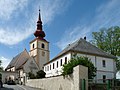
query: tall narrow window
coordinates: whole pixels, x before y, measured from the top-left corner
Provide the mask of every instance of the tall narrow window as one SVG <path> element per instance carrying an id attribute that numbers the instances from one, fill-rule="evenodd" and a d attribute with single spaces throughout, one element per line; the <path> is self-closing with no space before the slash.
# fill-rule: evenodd
<path id="1" fill-rule="evenodd" d="M 107 82 L 106 81 L 106 75 L 103 75 L 103 83 Z"/>
<path id="2" fill-rule="evenodd" d="M 65 57 L 65 64 L 67 64 L 67 57 Z"/>
<path id="3" fill-rule="evenodd" d="M 58 67 L 58 60 L 57 62 L 57 69 Z"/>
<path id="4" fill-rule="evenodd" d="M 45 48 L 45 46 L 42 42 L 42 48 Z"/>
<path id="5" fill-rule="evenodd" d="M 54 62 L 53 64 L 53 70 L 54 68 Z"/>
<path id="6" fill-rule="evenodd" d="M 61 67 L 62 65 L 62 60 L 61 58 L 60 65 Z"/>
<path id="7" fill-rule="evenodd" d="M 50 71 L 51 69 L 51 64 L 50 66 Z"/>
<path id="8" fill-rule="evenodd" d="M 34 43 L 32 46 L 34 50 Z"/>
<path id="9" fill-rule="evenodd" d="M 106 63 L 104 59 L 102 62 L 103 67 L 106 67 Z"/>

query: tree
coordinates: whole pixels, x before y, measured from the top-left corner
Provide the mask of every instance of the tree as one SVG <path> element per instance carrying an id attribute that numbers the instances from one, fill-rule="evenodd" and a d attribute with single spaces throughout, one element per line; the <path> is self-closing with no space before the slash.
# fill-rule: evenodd
<path id="1" fill-rule="evenodd" d="M 41 70 L 37 72 L 36 78 L 39 78 L 37 79 L 41 78 L 45 78 L 46 73 L 42 70 Z"/>
<path id="2" fill-rule="evenodd" d="M 30 79 L 35 79 L 37 77 L 31 72 L 29 72 L 28 75 Z"/>
<path id="3" fill-rule="evenodd" d="M 2 60 L 0 60 L 0 79 L 1 81 L 2 77 L 1 71 L 3 71 L 3 67 L 1 66 L 2 62 Z"/>
<path id="4" fill-rule="evenodd" d="M 2 62 L 2 60 L 0 60 L 0 72 L 3 71 L 3 67 L 1 66 Z"/>
<path id="5" fill-rule="evenodd" d="M 92 33 L 93 37 L 92 43 L 98 47 L 99 48 L 115 56 L 119 57 L 120 55 L 120 27 L 116 26 L 115 27 L 111 27 L 107 29 L 105 28 L 100 29 L 100 31 L 98 32 L 94 32 Z M 118 70 L 120 70 L 120 65 L 117 64 L 120 64 L 120 62 L 117 58 L 116 62 L 117 66 L 116 64 Z"/>
<path id="6" fill-rule="evenodd" d="M 63 67 L 62 71 L 63 69 L 62 75 L 65 76 L 73 73 L 73 68 L 78 65 L 82 65 L 88 67 L 88 74 L 89 72 L 88 77 L 89 79 L 93 79 L 96 75 L 96 69 L 93 64 L 90 60 L 91 59 L 89 59 L 86 57 L 76 57 L 76 56 L 72 58 L 68 63 L 69 64 L 64 64 Z"/>

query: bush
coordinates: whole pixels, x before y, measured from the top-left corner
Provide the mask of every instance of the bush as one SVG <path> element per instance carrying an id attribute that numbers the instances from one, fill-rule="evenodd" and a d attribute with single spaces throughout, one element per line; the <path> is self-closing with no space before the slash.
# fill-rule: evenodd
<path id="1" fill-rule="evenodd" d="M 42 70 L 41 70 L 37 72 L 36 78 L 39 78 L 37 79 L 41 78 L 45 78 L 46 73 Z"/>
<path id="2" fill-rule="evenodd" d="M 63 67 L 62 71 L 63 69 L 62 75 L 65 76 L 73 73 L 73 68 L 78 65 L 82 65 L 88 67 L 88 74 L 89 72 L 88 77 L 89 79 L 93 79 L 96 75 L 96 69 L 93 64 L 90 60 L 91 59 L 89 59 L 86 57 L 75 57 L 71 59 L 68 63 L 69 64 L 64 64 Z"/>
<path id="3" fill-rule="evenodd" d="M 30 79 L 35 79 L 37 77 L 31 72 L 29 72 L 28 75 Z"/>

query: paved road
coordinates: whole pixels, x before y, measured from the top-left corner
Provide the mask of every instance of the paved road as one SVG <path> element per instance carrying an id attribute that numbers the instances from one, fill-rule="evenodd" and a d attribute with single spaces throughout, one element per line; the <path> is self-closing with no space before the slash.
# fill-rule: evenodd
<path id="1" fill-rule="evenodd" d="M 40 90 L 40 89 L 28 87 L 29 86 L 17 85 L 7 85 L 5 83 L 3 88 L 0 88 L 0 90 Z"/>

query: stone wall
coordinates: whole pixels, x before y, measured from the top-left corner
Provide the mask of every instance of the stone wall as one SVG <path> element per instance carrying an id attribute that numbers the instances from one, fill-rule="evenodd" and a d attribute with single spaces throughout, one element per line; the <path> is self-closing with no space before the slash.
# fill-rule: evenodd
<path id="1" fill-rule="evenodd" d="M 77 65 L 74 69 L 73 75 L 72 73 L 70 76 L 69 76 L 65 78 L 62 76 L 53 77 L 41 79 L 32 79 L 27 81 L 26 85 L 29 86 L 39 88 L 41 88 L 41 90 L 81 90 L 81 79 L 88 79 L 88 68 L 80 65 L 78 67 Z M 88 90 L 88 84 L 86 81 L 86 90 Z"/>

